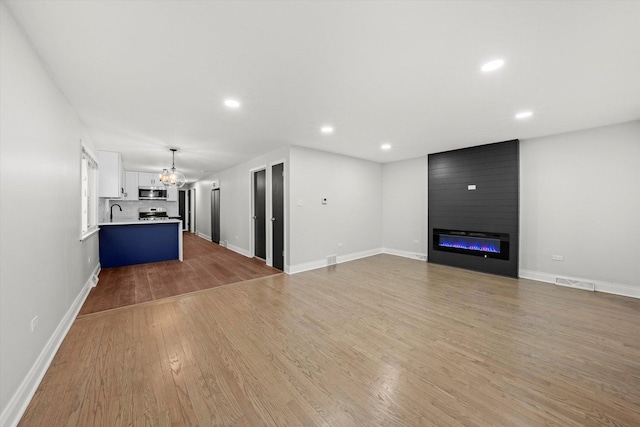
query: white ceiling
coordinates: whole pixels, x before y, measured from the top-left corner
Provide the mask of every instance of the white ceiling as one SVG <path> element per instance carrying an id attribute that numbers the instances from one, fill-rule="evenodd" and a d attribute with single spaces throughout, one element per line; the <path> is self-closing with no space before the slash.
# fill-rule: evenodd
<path id="1" fill-rule="evenodd" d="M 85 124 L 98 149 L 121 151 L 125 169 L 155 171 L 170 165 L 169 147 L 179 147 L 175 164 L 193 181 L 284 145 L 299 145 L 385 163 L 441 151 L 517 138 L 522 139 L 640 119 L 640 1 L 475 1 L 469 2 L 403 1 L 168 1 L 35 0 L 6 2 L 56 81 Z M 505 58 L 505 67 L 490 74 L 480 72 L 480 65 L 494 58 Z M 224 97 L 235 97 L 243 103 L 239 110 L 229 111 L 223 104 Z M 535 114 L 527 120 L 515 120 L 514 114 L 530 108 Z M 318 131 L 323 124 L 333 124 L 336 133 L 327 137 Z M 379 150 L 384 141 L 393 145 L 390 151 Z"/>

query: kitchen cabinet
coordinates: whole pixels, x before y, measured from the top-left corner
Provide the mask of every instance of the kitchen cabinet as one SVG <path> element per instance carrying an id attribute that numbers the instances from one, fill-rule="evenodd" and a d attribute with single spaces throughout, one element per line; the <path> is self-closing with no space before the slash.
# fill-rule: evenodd
<path id="1" fill-rule="evenodd" d="M 167 187 L 167 201 L 170 202 L 177 202 L 178 200 L 178 188 L 175 186 L 171 186 Z"/>
<path id="2" fill-rule="evenodd" d="M 166 220 L 162 221 L 148 221 L 125 223 L 100 223 L 99 240 L 100 263 L 102 268 L 107 268 L 171 260 L 183 260 L 182 222 L 178 220 Z"/>
<path id="3" fill-rule="evenodd" d="M 156 173 L 138 172 L 138 185 L 142 187 L 154 187 L 163 186 L 159 178 L 160 174 Z"/>
<path id="4" fill-rule="evenodd" d="M 100 198 L 121 199 L 124 191 L 122 181 L 122 166 L 120 153 L 105 151 L 98 151 L 98 195 Z"/>
<path id="5" fill-rule="evenodd" d="M 125 171 L 125 175 L 124 186 L 125 191 L 123 196 L 123 200 L 127 200 L 136 201 L 138 200 L 138 192 L 139 182 L 138 184 L 139 172 Z"/>

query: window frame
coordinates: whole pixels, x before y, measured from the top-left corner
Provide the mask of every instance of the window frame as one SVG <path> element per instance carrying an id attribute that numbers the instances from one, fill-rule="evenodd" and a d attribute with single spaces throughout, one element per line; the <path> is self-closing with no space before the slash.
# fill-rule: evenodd
<path id="1" fill-rule="evenodd" d="M 99 231 L 98 220 L 98 170 L 99 166 L 95 156 L 82 144 L 80 160 L 80 213 L 81 217 L 80 226 L 80 241 L 82 241 Z"/>

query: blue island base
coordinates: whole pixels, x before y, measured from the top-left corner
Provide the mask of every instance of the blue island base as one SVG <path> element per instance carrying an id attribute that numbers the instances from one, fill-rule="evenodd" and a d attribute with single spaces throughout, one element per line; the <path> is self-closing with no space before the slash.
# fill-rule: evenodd
<path id="1" fill-rule="evenodd" d="M 181 259 L 181 253 L 180 249 L 181 241 L 180 234 L 181 222 L 166 223 L 124 224 L 120 225 L 112 224 L 101 226 L 99 233 L 99 247 L 101 268 L 108 268 L 163 261 Z"/>

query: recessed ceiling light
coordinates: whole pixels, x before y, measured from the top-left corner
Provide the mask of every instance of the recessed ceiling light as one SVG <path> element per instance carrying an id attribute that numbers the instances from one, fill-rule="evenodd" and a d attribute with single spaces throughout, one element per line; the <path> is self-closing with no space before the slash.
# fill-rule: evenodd
<path id="1" fill-rule="evenodd" d="M 228 98 L 224 100 L 224 104 L 229 108 L 233 108 L 234 109 L 239 108 L 241 104 L 240 103 L 238 100 Z"/>
<path id="2" fill-rule="evenodd" d="M 334 132 L 334 128 L 331 126 L 324 126 L 321 128 L 321 132 L 324 134 L 332 134 Z"/>
<path id="3" fill-rule="evenodd" d="M 481 71 L 486 72 L 493 71 L 503 66 L 504 64 L 504 60 L 500 59 L 499 59 L 488 62 L 481 67 Z"/>
<path id="4" fill-rule="evenodd" d="M 525 111 L 523 112 L 518 113 L 514 116 L 518 119 L 522 119 L 527 118 L 532 116 L 534 114 L 530 111 Z"/>
<path id="5" fill-rule="evenodd" d="M 391 144 L 387 143 L 383 143 L 385 144 L 382 144 L 380 148 L 383 150 L 390 150 L 391 148 Z"/>

